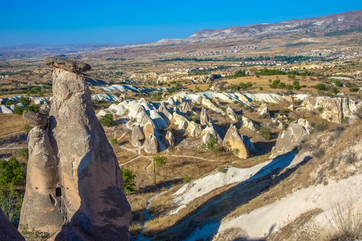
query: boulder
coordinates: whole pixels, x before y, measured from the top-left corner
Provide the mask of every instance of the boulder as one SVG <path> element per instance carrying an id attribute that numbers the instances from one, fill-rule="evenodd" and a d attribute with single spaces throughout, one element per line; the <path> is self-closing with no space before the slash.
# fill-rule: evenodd
<path id="1" fill-rule="evenodd" d="M 164 103 L 163 101 L 158 109 L 158 112 L 163 118 L 166 122 L 166 123 L 170 123 L 171 119 L 172 119 L 172 115 L 167 108 Z"/>
<path id="2" fill-rule="evenodd" d="M 236 128 L 233 124 L 231 124 L 224 138 L 223 143 L 226 148 L 230 148 L 240 159 L 245 159 L 249 157 L 249 151 L 246 145 L 242 136 L 240 136 Z"/>
<path id="3" fill-rule="evenodd" d="M 253 131 L 256 131 L 256 127 L 255 127 L 256 125 L 252 120 L 248 118 L 243 116 L 241 122 L 242 120 L 242 127 Z"/>
<path id="4" fill-rule="evenodd" d="M 141 144 L 143 143 L 139 142 L 145 139 L 145 136 L 142 130 L 138 124 L 136 124 L 133 126 L 132 133 L 132 145 L 136 147 L 139 147 L 143 145 Z"/>
<path id="5" fill-rule="evenodd" d="M 147 136 L 144 144 L 144 149 L 146 153 L 152 154 L 156 154 L 158 151 L 158 144 L 156 136 L 153 135 L 153 134 L 149 134 L 151 135 Z"/>
<path id="6" fill-rule="evenodd" d="M 48 117 L 45 115 L 31 111 L 29 111 L 25 110 L 23 113 L 23 117 L 28 125 L 32 127 L 40 127 L 41 129 L 45 129 L 48 124 Z"/>
<path id="7" fill-rule="evenodd" d="M 165 138 L 165 142 L 167 146 L 171 147 L 175 147 L 176 142 L 175 139 L 174 135 L 173 135 L 171 130 L 167 130 L 167 132 Z"/>
<path id="8" fill-rule="evenodd" d="M 91 70 L 91 66 L 89 64 L 81 62 L 81 61 L 70 60 L 62 58 L 50 57 L 45 57 L 44 59 L 44 63 L 47 65 L 49 65 L 55 68 L 61 68 L 61 69 L 76 73 L 85 72 L 89 70 Z"/>
<path id="9" fill-rule="evenodd" d="M 292 122 L 287 129 L 280 134 L 277 140 L 275 147 L 273 148 L 271 158 L 287 153 L 291 151 L 298 146 L 303 142 L 308 140 L 310 137 L 310 135 L 306 129 L 302 126 L 295 122 Z"/>
<path id="10" fill-rule="evenodd" d="M 229 106 L 228 107 L 226 111 L 229 117 L 232 121 L 236 121 L 236 115 L 232 108 Z"/>
<path id="11" fill-rule="evenodd" d="M 269 115 L 269 112 L 266 104 L 264 103 L 258 108 L 257 112 L 259 116 L 262 116 Z"/>
<path id="12" fill-rule="evenodd" d="M 210 120 L 210 116 L 209 116 L 207 111 L 205 107 L 203 106 L 201 111 L 200 118 L 200 123 L 202 126 L 209 125 Z"/>
<path id="13" fill-rule="evenodd" d="M 188 135 L 191 137 L 197 137 L 201 135 L 202 130 L 201 125 L 198 124 L 192 121 L 188 123 L 187 129 Z"/>
<path id="14" fill-rule="evenodd" d="M 182 103 L 181 108 L 181 112 L 185 114 L 189 114 L 192 113 L 192 109 L 189 103 L 189 102 L 186 101 Z"/>
<path id="15" fill-rule="evenodd" d="M 207 126 L 203 131 L 202 129 L 201 135 L 203 136 L 203 140 L 204 142 L 202 143 L 205 143 L 204 139 L 205 140 L 207 140 L 211 138 L 212 137 L 214 137 L 218 140 L 217 141 L 219 144 L 222 143 L 222 140 L 219 134 L 216 130 L 212 122 L 211 123 L 210 121 L 209 126 Z M 209 133 L 211 137 L 210 138 L 206 138 L 205 136 L 210 136 L 208 135 Z"/>
<path id="16" fill-rule="evenodd" d="M 155 130 L 151 122 L 147 122 L 147 123 L 143 128 L 143 132 L 146 139 L 150 134 L 156 135 L 155 134 Z"/>
<path id="17" fill-rule="evenodd" d="M 57 62 L 53 71 L 53 97 L 49 120 L 49 133 L 37 127 L 33 129 L 29 135 L 29 160 L 27 174 L 26 189 L 20 219 L 20 226 L 23 232 L 45 232 L 54 240 L 129 240 L 128 228 L 131 220 L 131 208 L 126 199 L 123 182 L 117 159 L 101 125 L 98 120 L 93 109 L 90 93 L 84 75 L 57 68 L 63 66 Z M 72 67 L 78 71 L 83 71 L 80 64 Z"/>
<path id="18" fill-rule="evenodd" d="M 178 127 L 178 131 L 179 130 L 185 131 L 187 127 L 189 122 L 188 119 L 183 116 L 178 114 L 175 112 L 174 111 L 173 117 L 171 121 L 174 125 Z"/>

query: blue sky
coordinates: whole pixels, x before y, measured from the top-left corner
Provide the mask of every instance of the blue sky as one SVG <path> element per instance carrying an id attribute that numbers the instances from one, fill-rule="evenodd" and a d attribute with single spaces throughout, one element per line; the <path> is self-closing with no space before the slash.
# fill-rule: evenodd
<path id="1" fill-rule="evenodd" d="M 111 1 L 107 0 L 99 1 L 90 0 L 86 1 L 56 1 L 2 0 L 1 5 L 0 36 L 0 46 L 9 46 L 28 43 L 33 44 L 46 44 L 53 45 L 83 43 L 116 43 L 139 42 L 150 42 L 159 40 L 163 38 L 184 38 L 199 30 L 206 29 L 213 29 L 264 23 L 275 23 L 288 20 L 322 16 L 349 11 L 362 9 L 362 0 L 339 1 L 331 0 L 316 0 L 292 1 L 288 0 L 274 1 L 268 0 L 250 1 L 230 0 L 216 1 L 212 0 L 206 1 L 166 1 L 162 0 L 150 1 Z"/>

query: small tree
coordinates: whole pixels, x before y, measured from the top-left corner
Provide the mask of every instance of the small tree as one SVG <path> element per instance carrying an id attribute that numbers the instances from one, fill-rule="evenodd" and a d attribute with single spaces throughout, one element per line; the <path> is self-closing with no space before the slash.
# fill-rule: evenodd
<path id="1" fill-rule="evenodd" d="M 221 147 L 217 146 L 217 139 L 215 137 L 211 137 L 213 138 L 210 138 L 207 142 L 202 144 L 202 148 L 205 148 L 210 150 L 214 152 L 215 156 L 221 152 Z"/>
<path id="2" fill-rule="evenodd" d="M 136 176 L 128 169 L 121 169 L 122 176 L 124 185 L 125 193 L 128 194 L 133 191 L 134 191 L 136 186 L 135 181 Z"/>
<path id="3" fill-rule="evenodd" d="M 184 183 L 186 183 L 190 182 L 191 178 L 189 175 L 186 175 L 183 180 Z"/>
<path id="4" fill-rule="evenodd" d="M 31 102 L 30 98 L 28 97 L 21 97 L 19 100 L 19 102 L 25 105 L 29 105 Z"/>
<path id="5" fill-rule="evenodd" d="M 163 171 L 164 176 L 165 175 L 164 166 L 165 166 L 167 162 L 167 158 L 163 156 L 155 156 L 154 160 L 155 162 L 156 167 L 162 167 Z"/>
<path id="6" fill-rule="evenodd" d="M 113 147 L 113 145 L 117 145 L 117 140 L 118 139 L 114 138 L 110 140 L 110 143 Z"/>
<path id="7" fill-rule="evenodd" d="M 110 126 L 112 125 L 114 121 L 113 116 L 112 114 L 107 114 L 105 115 L 100 118 L 100 122 L 102 126 Z"/>
<path id="8" fill-rule="evenodd" d="M 32 128 L 32 127 L 28 125 L 24 125 L 23 129 L 25 132 L 29 132 Z"/>
<path id="9" fill-rule="evenodd" d="M 9 106 L 15 103 L 13 101 L 9 99 L 9 100 L 6 101 L 5 105 Z"/>
<path id="10" fill-rule="evenodd" d="M 28 160 L 29 155 L 28 152 L 28 148 L 25 147 L 21 148 L 18 152 L 18 156 L 26 160 Z"/>

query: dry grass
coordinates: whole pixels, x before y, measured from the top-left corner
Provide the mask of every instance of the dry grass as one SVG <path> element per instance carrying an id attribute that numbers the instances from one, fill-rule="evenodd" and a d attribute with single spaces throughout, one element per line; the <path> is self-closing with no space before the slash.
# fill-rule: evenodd
<path id="1" fill-rule="evenodd" d="M 23 120 L 22 115 L 18 115 L 14 114 L 10 115 L 6 114 L 0 114 L 0 121 L 1 125 L 0 132 L 0 137 L 7 135 L 14 134 L 24 133 L 23 128 L 26 123 L 24 119 Z"/>

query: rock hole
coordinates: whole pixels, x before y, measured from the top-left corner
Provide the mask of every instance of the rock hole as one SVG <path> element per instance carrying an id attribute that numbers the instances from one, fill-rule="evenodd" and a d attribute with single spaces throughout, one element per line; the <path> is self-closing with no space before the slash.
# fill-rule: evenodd
<path id="1" fill-rule="evenodd" d="M 39 187 L 35 187 L 36 191 L 38 188 Z"/>
<path id="2" fill-rule="evenodd" d="M 56 189 L 56 197 L 60 197 L 62 195 L 61 190 L 61 188 L 59 187 L 57 188 Z"/>

